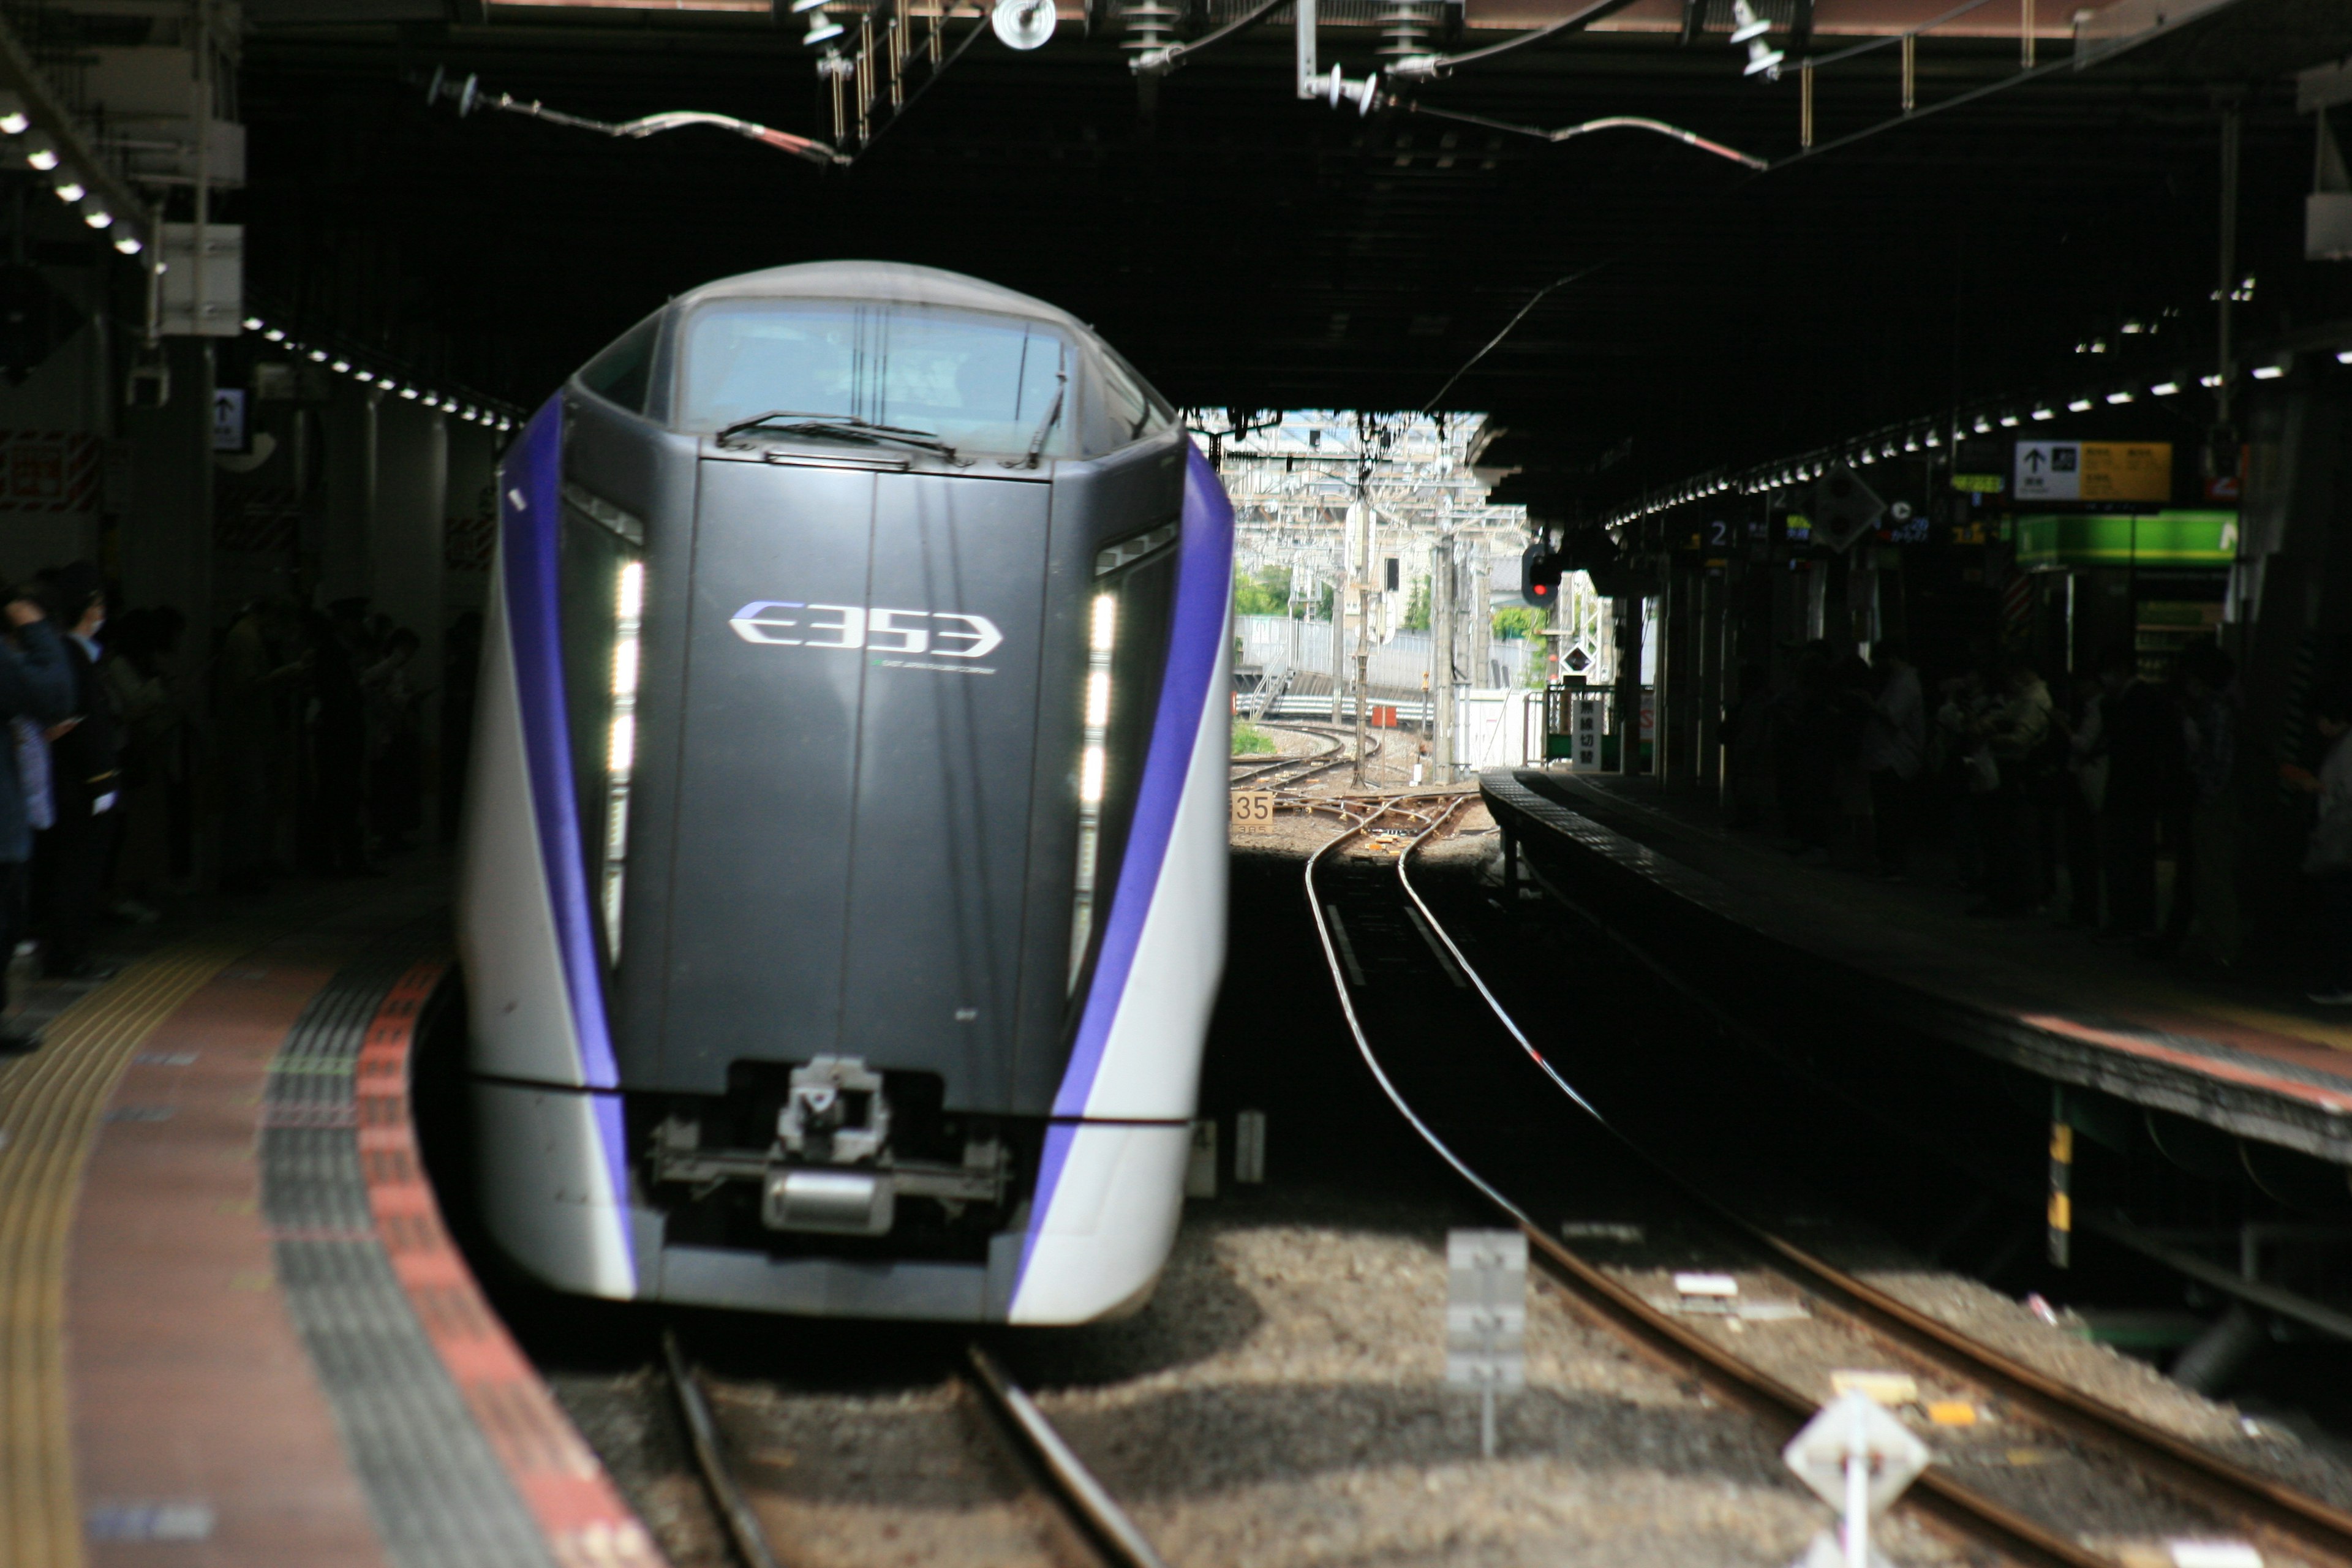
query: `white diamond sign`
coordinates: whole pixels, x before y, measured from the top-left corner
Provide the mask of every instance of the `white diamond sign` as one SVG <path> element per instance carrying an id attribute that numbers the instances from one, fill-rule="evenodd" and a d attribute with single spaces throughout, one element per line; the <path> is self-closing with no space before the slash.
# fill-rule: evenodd
<path id="1" fill-rule="evenodd" d="M 1865 1393 L 1846 1392 L 1820 1412 L 1783 1450 L 1784 1460 L 1800 1479 L 1843 1516 L 1843 1530 L 1837 1536 L 1826 1531 L 1815 1537 L 1795 1568 L 1884 1568 L 1885 1561 L 1869 1543 L 1869 1521 L 1891 1505 L 1927 1465 L 1931 1458 L 1928 1448 Z"/>
<path id="2" fill-rule="evenodd" d="M 1866 1510 L 1873 1518 L 1885 1510 L 1927 1467 L 1932 1455 L 1924 1444 L 1865 1394 L 1848 1393 L 1821 1410 L 1783 1450 L 1784 1460 L 1798 1477 L 1831 1507 L 1843 1509 L 1847 1497 L 1847 1459 L 1856 1458 L 1867 1466 Z"/>

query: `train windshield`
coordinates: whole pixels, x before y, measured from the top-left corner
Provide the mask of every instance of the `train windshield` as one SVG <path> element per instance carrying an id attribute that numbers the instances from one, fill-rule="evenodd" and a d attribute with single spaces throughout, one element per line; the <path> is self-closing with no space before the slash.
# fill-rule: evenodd
<path id="1" fill-rule="evenodd" d="M 925 433 L 961 450 L 1071 456 L 1077 422 L 1072 344 L 1045 323 L 901 306 L 762 300 L 711 303 L 693 314 L 683 335 L 678 426 L 691 431 L 715 431 L 772 412 L 855 419 Z"/>

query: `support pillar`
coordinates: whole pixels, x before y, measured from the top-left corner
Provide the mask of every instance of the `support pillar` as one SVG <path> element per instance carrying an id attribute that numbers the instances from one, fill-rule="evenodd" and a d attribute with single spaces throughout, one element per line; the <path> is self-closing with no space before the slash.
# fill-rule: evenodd
<path id="1" fill-rule="evenodd" d="M 1725 694 L 1726 584 L 1723 579 L 1708 574 L 1698 578 L 1694 632 L 1697 642 L 1698 689 L 1695 702 L 1695 784 L 1705 791 L 1718 792 L 1722 782 L 1720 721 Z"/>
<path id="2" fill-rule="evenodd" d="M 1643 600 L 1638 595 L 1616 597 L 1612 601 L 1612 617 L 1615 638 L 1615 682 L 1614 718 L 1618 737 L 1619 773 L 1630 776 L 1640 773 L 1639 731 Z"/>

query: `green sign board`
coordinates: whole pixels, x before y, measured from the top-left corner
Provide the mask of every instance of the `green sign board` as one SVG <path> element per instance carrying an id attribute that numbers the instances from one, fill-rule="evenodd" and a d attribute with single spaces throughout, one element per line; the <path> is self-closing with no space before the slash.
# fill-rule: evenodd
<path id="1" fill-rule="evenodd" d="M 2233 510 L 2168 510 L 2143 514 L 2028 514 L 2017 518 L 2018 565 L 2029 570 L 2089 566 L 2228 566 L 2236 559 L 2239 514 Z"/>

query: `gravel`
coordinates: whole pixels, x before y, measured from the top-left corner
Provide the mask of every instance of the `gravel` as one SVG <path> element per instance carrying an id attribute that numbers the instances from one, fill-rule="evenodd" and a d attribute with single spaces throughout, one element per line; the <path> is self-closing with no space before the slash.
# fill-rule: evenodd
<path id="1" fill-rule="evenodd" d="M 1444 1226 L 1459 1216 L 1442 1207 L 1349 1215 L 1304 1212 L 1280 1200 L 1195 1205 L 1154 1301 L 1130 1321 L 1034 1341 L 1013 1351 L 1044 1407 L 1172 1564 L 1751 1564 L 1790 1561 L 1829 1515 L 1780 1465 L 1776 1436 L 1585 1322 L 1549 1282 L 1537 1280 L 1528 1303 L 1527 1389 L 1499 1402 L 1497 1458 L 1480 1458 L 1476 1398 L 1444 1383 Z M 1901 1519 L 1884 1543 L 1901 1563 L 1963 1563 L 1972 1560 Z"/>

